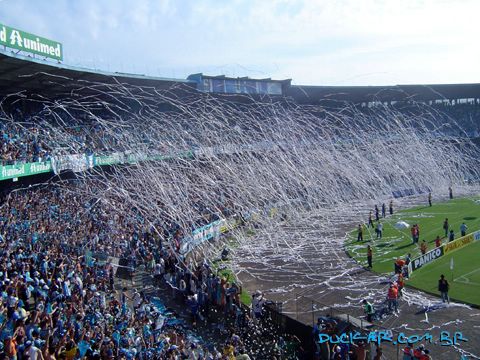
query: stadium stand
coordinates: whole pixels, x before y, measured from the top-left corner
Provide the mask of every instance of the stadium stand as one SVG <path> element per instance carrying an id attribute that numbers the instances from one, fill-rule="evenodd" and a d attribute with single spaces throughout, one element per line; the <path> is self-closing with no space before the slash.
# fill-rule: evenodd
<path id="1" fill-rule="evenodd" d="M 7 188 L 0 210 L 0 279 L 2 322 L 0 355 L 11 358 L 34 357 L 41 352 L 45 358 L 131 359 L 140 358 L 215 358 L 239 356 L 246 352 L 263 356 L 303 356 L 299 341 L 292 338 L 289 343 L 276 335 L 270 326 L 259 327 L 254 314 L 250 314 L 240 303 L 241 286 L 217 274 L 208 260 L 195 267 L 181 252 L 183 236 L 180 226 L 170 219 L 157 219 L 161 235 L 144 225 L 145 221 L 139 212 L 124 205 L 120 199 L 107 204 L 89 197 L 84 187 L 95 187 L 101 184 L 68 181 L 22 190 Z M 180 92 L 185 87 L 191 91 L 195 86 L 195 81 L 134 77 L 81 70 L 62 65 L 54 66 L 24 58 L 0 53 L 0 96 L 7 98 L 0 114 L 1 146 L 0 154 L 3 165 L 50 160 L 53 155 L 86 154 L 105 155 L 125 151 L 112 135 L 92 119 L 79 114 L 43 114 L 41 109 L 29 109 L 30 103 L 17 104 L 18 94 L 8 99 L 14 93 L 39 94 L 52 100 L 68 92 L 71 85 L 81 80 L 96 83 L 126 82 L 134 86 L 150 86 L 164 88 L 180 85 Z M 479 137 L 478 121 L 480 106 L 476 97 L 480 84 L 447 86 L 382 88 L 322 87 L 312 88 L 289 86 L 282 91 L 297 102 L 315 104 L 325 101 L 330 105 L 346 101 L 370 111 L 369 103 L 378 101 L 383 106 L 392 106 L 407 112 L 419 111 L 419 106 L 410 104 L 411 94 L 418 93 L 418 101 L 436 101 L 435 93 L 441 92 L 452 101 L 448 103 L 430 104 L 428 109 L 445 115 L 435 118 L 439 124 L 455 119 L 468 137 Z M 182 307 L 189 310 L 192 324 L 222 321 L 232 327 L 222 332 L 223 347 L 217 350 L 214 342 L 207 344 L 200 339 L 175 312 L 165 306 L 163 300 L 126 287 L 116 274 L 128 279 L 141 267 L 155 276 L 155 285 L 167 284 L 169 291 Z M 124 122 L 135 129 L 130 140 L 130 146 L 155 151 L 166 151 L 149 141 L 149 129 L 127 117 Z M 210 211 L 199 203 L 197 217 L 192 220 L 192 229 L 235 214 L 235 210 L 224 204 L 217 206 L 225 211 L 221 214 Z M 254 294 L 253 299 L 262 308 L 264 302 L 262 294 Z M 454 100 L 473 98 L 473 102 L 465 103 Z M 56 80 L 54 86 L 46 86 L 52 83 L 52 75 Z M 99 111 L 94 116 L 107 117 Z M 119 208 L 124 215 L 119 219 Z M 447 129 L 442 135 L 450 135 Z"/>

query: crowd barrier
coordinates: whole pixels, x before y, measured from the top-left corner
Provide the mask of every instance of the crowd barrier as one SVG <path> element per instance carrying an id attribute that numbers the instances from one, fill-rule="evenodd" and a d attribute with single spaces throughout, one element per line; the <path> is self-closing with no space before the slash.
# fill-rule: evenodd
<path id="1" fill-rule="evenodd" d="M 11 165 L 0 165 L 0 181 L 22 177 L 37 175 L 43 173 L 54 172 L 56 175 L 63 171 L 69 170 L 75 172 L 82 172 L 98 166 L 106 166 L 126 164 L 132 164 L 144 161 L 157 161 L 168 160 L 176 158 L 192 158 L 194 154 L 193 151 L 186 151 L 173 154 L 159 154 L 149 155 L 141 153 L 122 152 L 118 152 L 107 155 L 98 155 L 76 154 L 57 156 L 52 156 L 49 160 L 29 163 L 19 163 Z"/>
<path id="2" fill-rule="evenodd" d="M 22 163 L 11 165 L 5 165 L 1 166 L 0 175 L 0 181 L 10 179 L 27 176 L 37 175 L 43 173 L 52 172 L 52 166 L 50 160 L 42 162 Z"/>

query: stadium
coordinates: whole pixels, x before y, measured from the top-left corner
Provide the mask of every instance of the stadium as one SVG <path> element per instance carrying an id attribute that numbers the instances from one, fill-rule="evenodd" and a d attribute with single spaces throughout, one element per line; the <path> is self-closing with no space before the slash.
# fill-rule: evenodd
<path id="1" fill-rule="evenodd" d="M 62 44 L 0 25 L 0 115 L 2 131 L 0 276 L 2 291 L 1 358 L 42 358 L 93 359 L 402 359 L 409 340 L 422 359 L 479 359 L 480 283 L 478 261 L 480 239 L 479 192 L 480 84 L 365 86 L 293 86 L 291 81 L 192 74 L 185 79 L 161 78 L 75 67 L 63 64 Z M 437 286 L 442 273 L 450 283 L 449 302 L 442 301 Z M 357 339 L 336 345 L 334 335 L 358 333 Z M 373 263 L 368 265 L 367 246 L 373 249 Z M 365 314 L 364 301 L 372 305 L 372 313 Z M 401 286 L 393 299 L 389 288 Z M 420 229 L 412 242 L 414 224 Z M 13 30 L 16 42 L 7 43 Z"/>

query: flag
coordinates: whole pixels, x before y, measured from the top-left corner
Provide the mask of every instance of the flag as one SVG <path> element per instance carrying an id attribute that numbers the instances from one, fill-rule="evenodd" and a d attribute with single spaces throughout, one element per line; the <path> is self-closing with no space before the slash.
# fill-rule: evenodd
<path id="1" fill-rule="evenodd" d="M 94 263 L 93 255 L 91 251 L 90 250 L 86 250 L 85 254 L 85 258 L 87 267 L 93 267 Z"/>
<path id="2" fill-rule="evenodd" d="M 454 266 L 454 260 L 452 256 L 450 263 L 450 270 L 452 270 L 453 272 Z"/>

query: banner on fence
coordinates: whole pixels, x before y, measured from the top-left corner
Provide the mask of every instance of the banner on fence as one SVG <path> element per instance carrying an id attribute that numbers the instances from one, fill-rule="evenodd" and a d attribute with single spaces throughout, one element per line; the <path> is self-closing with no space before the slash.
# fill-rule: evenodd
<path id="1" fill-rule="evenodd" d="M 432 262 L 448 253 L 466 246 L 475 241 L 480 241 L 480 231 L 475 232 L 459 238 L 456 240 L 447 243 L 430 251 L 425 254 L 418 257 L 412 259 L 408 267 L 409 274 L 410 273 L 417 270 L 427 264 Z"/>
<path id="2" fill-rule="evenodd" d="M 94 157 L 94 165 L 96 166 L 100 166 L 111 165 L 120 164 L 125 162 L 124 157 L 124 153 L 122 153 L 116 152 L 118 153 L 113 153 L 109 155 L 97 156 Z"/>
<path id="3" fill-rule="evenodd" d="M 180 254 L 184 255 L 188 253 L 198 246 L 204 242 L 209 240 L 213 238 L 217 238 L 220 236 L 222 227 L 228 222 L 224 219 L 220 219 L 208 224 L 193 230 L 192 235 L 183 239 L 180 249 Z"/>
<path id="4" fill-rule="evenodd" d="M 27 176 L 34 175 L 42 173 L 51 172 L 52 170 L 52 166 L 50 161 L 46 161 L 44 162 L 22 163 L 18 164 L 1 166 L 0 181 L 10 179 Z"/>
<path id="5" fill-rule="evenodd" d="M 467 235 L 456 240 L 443 245 L 445 254 L 452 251 L 463 247 L 473 242 L 474 240 L 474 233 Z"/>

